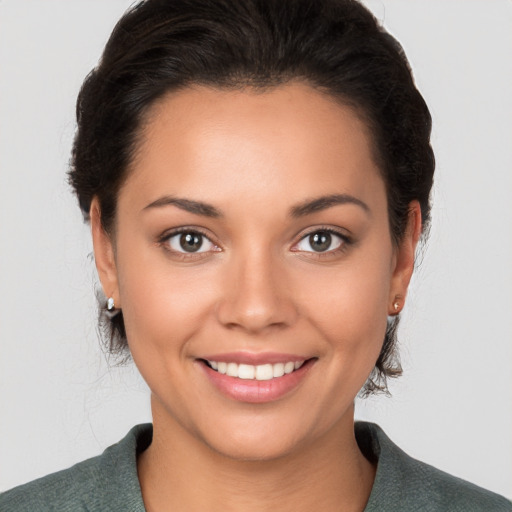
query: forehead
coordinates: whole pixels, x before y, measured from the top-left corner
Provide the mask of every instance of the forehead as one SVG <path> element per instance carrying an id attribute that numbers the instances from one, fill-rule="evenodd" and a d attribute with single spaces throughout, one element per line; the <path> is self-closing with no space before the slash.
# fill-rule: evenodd
<path id="1" fill-rule="evenodd" d="M 222 90 L 200 86 L 192 87 L 168 94 L 151 108 L 142 127 L 140 143 L 127 181 L 144 201 L 154 200 L 163 193 L 222 200 L 244 197 L 254 197 L 260 194 L 284 194 L 292 201 L 299 201 L 307 196 L 339 192 L 366 195 L 377 187 L 380 193 L 384 188 L 373 154 L 371 137 L 367 126 L 355 110 L 304 84 L 295 83 L 264 90 Z"/>

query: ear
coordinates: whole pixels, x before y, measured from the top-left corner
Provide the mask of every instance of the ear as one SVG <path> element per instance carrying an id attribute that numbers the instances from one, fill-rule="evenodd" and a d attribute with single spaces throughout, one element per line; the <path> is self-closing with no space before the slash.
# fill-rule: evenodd
<path id="1" fill-rule="evenodd" d="M 393 272 L 390 289 L 389 306 L 388 314 L 391 316 L 399 313 L 404 305 L 408 287 L 413 273 L 415 260 L 415 253 L 422 229 L 422 225 L 421 208 L 419 202 L 415 200 L 409 204 L 409 209 L 408 220 L 406 230 L 400 244 L 396 249 Z"/>
<path id="2" fill-rule="evenodd" d="M 114 299 L 116 309 L 121 308 L 119 293 L 116 263 L 113 242 L 110 235 L 104 231 L 101 221 L 101 211 L 98 199 L 94 197 L 91 203 L 90 212 L 90 222 L 95 261 L 96 266 L 101 284 L 106 297 Z"/>

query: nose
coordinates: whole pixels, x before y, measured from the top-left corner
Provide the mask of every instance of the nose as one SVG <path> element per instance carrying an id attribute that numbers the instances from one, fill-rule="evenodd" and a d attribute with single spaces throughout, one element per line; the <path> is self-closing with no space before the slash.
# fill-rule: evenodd
<path id="1" fill-rule="evenodd" d="M 216 309 L 218 321 L 228 328 L 241 330 L 253 334 L 261 333 L 265 331 L 285 328 L 291 326 L 296 321 L 298 314 L 297 309 L 292 299 L 286 273 L 269 255 L 261 254 L 252 254 L 248 256 L 240 256 L 236 261 L 232 261 L 226 271 L 225 278 L 222 287 L 222 296 Z"/>

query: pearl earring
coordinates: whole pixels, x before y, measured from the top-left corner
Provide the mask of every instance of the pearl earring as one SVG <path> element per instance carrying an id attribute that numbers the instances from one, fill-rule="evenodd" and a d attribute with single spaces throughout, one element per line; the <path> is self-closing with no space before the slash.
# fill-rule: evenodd
<path id="1" fill-rule="evenodd" d="M 402 297 L 400 295 L 396 295 L 394 299 L 393 306 L 393 307 L 395 314 L 398 314 L 400 312 L 401 306 L 401 301 Z"/>
<path id="2" fill-rule="evenodd" d="M 107 309 L 108 311 L 112 311 L 115 307 L 114 297 L 109 297 L 107 301 Z"/>

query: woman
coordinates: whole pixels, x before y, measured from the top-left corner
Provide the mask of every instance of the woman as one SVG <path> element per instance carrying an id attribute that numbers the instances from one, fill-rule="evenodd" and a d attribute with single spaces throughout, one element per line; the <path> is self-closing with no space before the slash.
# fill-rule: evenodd
<path id="1" fill-rule="evenodd" d="M 275 505 L 299 511 L 317 505 L 324 510 L 511 510 L 503 499 L 406 457 L 376 425 L 357 424 L 354 432 L 353 402 L 357 393 L 386 389 L 386 378 L 399 373 L 394 346 L 397 317 L 404 306 L 418 240 L 428 224 L 434 161 L 429 143 L 430 114 L 414 85 L 402 50 L 358 3 L 350 2 L 167 2 L 147 1 L 125 15 L 111 37 L 99 67 L 88 77 L 80 94 L 71 180 L 92 229 L 96 264 L 106 298 L 103 314 L 110 329 L 112 350 L 128 349 L 152 392 L 153 427 L 140 426 L 102 456 L 4 495 L 0 503 L 6 510 L 62 509 L 132 510 L 265 509 Z"/>

